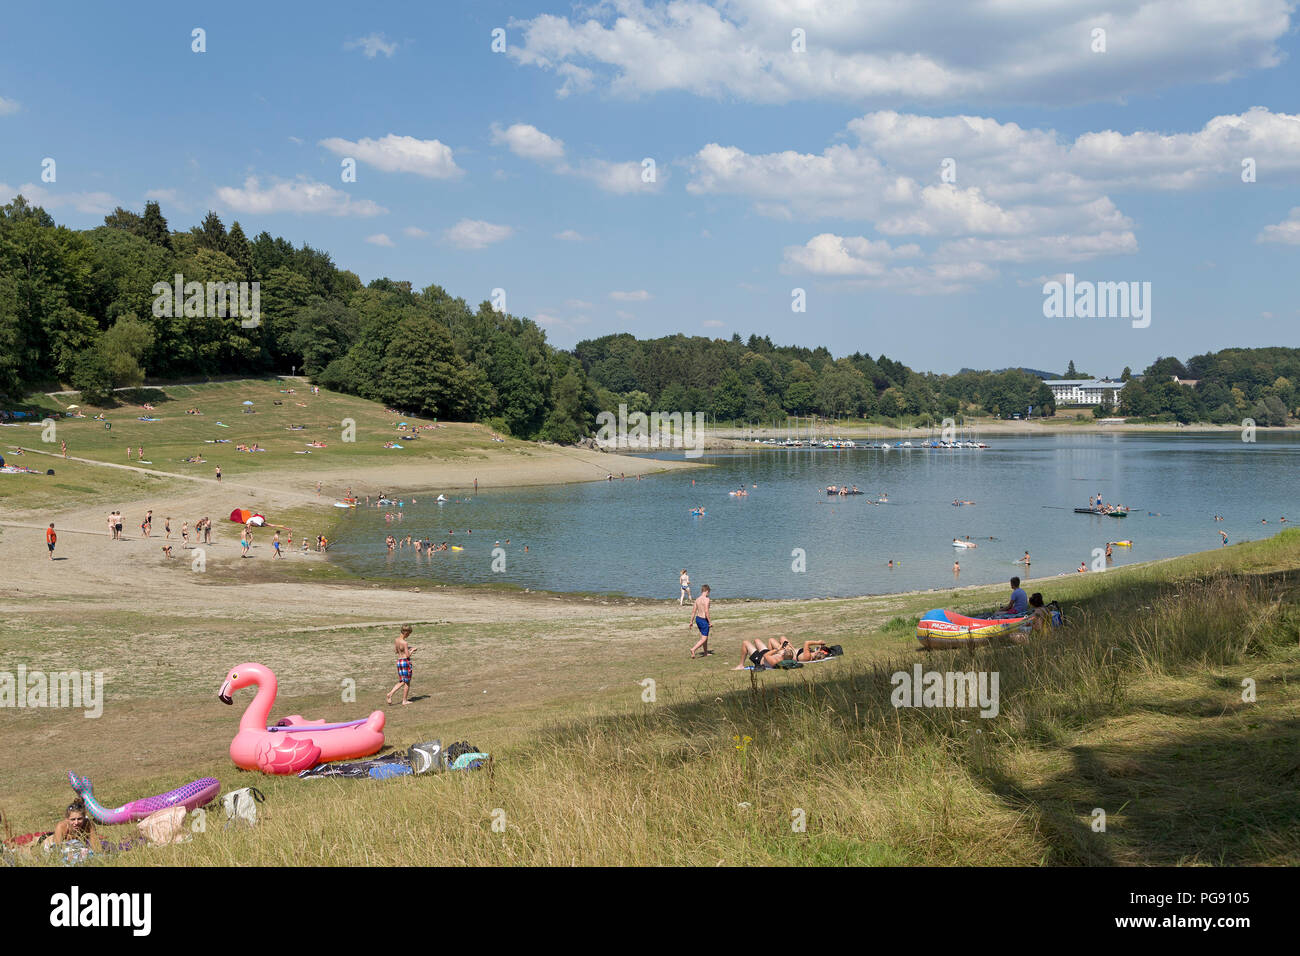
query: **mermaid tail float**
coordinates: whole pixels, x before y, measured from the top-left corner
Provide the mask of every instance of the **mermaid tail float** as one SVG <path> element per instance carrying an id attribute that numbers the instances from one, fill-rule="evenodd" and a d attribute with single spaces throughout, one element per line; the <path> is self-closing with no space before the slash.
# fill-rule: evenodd
<path id="1" fill-rule="evenodd" d="M 188 811 L 205 805 L 214 799 L 220 791 L 220 782 L 214 778 L 200 778 L 168 792 L 132 801 L 114 809 L 105 808 L 93 795 L 93 785 L 89 779 L 69 772 L 69 781 L 72 787 L 83 799 L 88 814 L 95 822 L 106 825 L 135 822 L 141 820 L 158 811 L 181 805 Z"/>
<path id="2" fill-rule="evenodd" d="M 274 673 L 264 665 L 248 662 L 230 670 L 218 696 L 223 703 L 232 704 L 234 691 L 254 685 L 258 691 L 241 718 L 238 731 L 230 746 L 231 759 L 241 768 L 272 774 L 294 774 L 323 762 L 354 759 L 371 755 L 383 747 L 385 715 L 381 710 L 374 711 L 367 718 L 338 724 L 307 720 L 300 715 L 290 715 L 271 727 L 266 724 L 279 687 Z"/>

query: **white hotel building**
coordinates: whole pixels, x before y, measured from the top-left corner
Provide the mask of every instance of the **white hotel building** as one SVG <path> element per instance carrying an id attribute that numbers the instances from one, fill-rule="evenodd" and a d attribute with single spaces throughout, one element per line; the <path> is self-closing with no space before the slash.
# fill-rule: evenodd
<path id="1" fill-rule="evenodd" d="M 1044 384 L 1051 389 L 1057 407 L 1081 406 L 1092 407 L 1104 404 L 1113 409 L 1118 408 L 1120 392 L 1124 386 L 1124 382 L 1107 379 L 1094 380 L 1044 380 Z"/>

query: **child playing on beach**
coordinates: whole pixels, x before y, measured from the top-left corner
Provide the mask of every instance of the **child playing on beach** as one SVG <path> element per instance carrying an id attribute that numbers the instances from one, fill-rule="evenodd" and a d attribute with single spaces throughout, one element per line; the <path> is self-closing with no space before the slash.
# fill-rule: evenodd
<path id="1" fill-rule="evenodd" d="M 408 625 L 404 625 L 395 641 L 395 651 L 397 658 L 398 681 L 388 693 L 386 697 L 387 703 L 391 704 L 393 694 L 401 687 L 403 694 L 402 705 L 409 704 L 410 683 L 413 675 L 412 654 L 418 648 L 407 643 L 407 638 L 412 634 L 412 628 Z"/>
<path id="2" fill-rule="evenodd" d="M 711 627 L 710 608 L 710 585 L 702 586 L 700 596 L 693 602 L 692 617 L 688 624 L 688 632 L 692 626 L 697 626 L 701 635 L 700 640 L 691 648 L 690 657 L 694 660 L 697 650 L 702 651 L 702 656 L 706 656 L 711 653 L 707 648 L 707 642 Z"/>

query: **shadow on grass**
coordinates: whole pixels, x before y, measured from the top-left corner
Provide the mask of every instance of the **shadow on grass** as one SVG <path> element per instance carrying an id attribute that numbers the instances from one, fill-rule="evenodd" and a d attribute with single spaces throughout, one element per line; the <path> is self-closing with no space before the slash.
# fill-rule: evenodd
<path id="1" fill-rule="evenodd" d="M 996 771 L 976 772 L 985 785 L 1008 805 L 1035 815 L 1050 847 L 1049 865 L 1179 865 L 1250 865 L 1293 862 L 1300 841 L 1300 719 L 1260 720 L 1252 723 L 1163 736 L 1159 741 L 1135 745 L 1076 746 L 1069 748 L 1070 766 L 1038 786 L 1026 786 Z M 1096 808 L 1106 812 L 1106 832 L 1092 830 Z"/>

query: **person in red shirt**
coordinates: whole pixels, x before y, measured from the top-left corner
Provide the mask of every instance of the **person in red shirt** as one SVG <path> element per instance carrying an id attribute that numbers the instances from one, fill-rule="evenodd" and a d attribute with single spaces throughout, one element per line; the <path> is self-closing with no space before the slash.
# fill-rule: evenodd
<path id="1" fill-rule="evenodd" d="M 57 536 L 54 528 L 54 524 L 50 522 L 45 535 L 50 560 L 53 560 L 53 555 L 57 540 Z"/>

